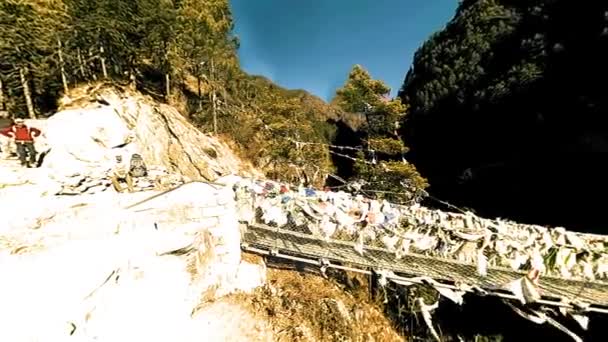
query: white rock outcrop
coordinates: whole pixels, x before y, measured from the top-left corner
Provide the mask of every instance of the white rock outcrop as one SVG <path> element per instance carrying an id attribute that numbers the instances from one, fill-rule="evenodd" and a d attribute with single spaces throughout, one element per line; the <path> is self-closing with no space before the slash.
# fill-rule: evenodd
<path id="1" fill-rule="evenodd" d="M 96 108 L 65 110 L 51 116 L 46 123 L 46 128 L 44 132 L 50 151 L 44 159 L 42 166 L 51 169 L 53 177 L 67 177 L 87 171 L 91 172 L 99 168 L 103 168 L 113 160 L 113 147 L 119 146 L 126 143 L 130 132 L 113 107 L 100 105 Z"/>
<path id="2" fill-rule="evenodd" d="M 189 180 L 214 180 L 219 177 L 232 174 L 251 175 L 256 173 L 235 155 L 226 144 L 202 132 L 192 125 L 173 107 L 158 103 L 140 94 L 112 87 L 93 89 L 46 120 L 27 120 L 27 124 L 42 130 L 42 136 L 36 140 L 36 148 L 43 156 L 42 167 L 48 176 L 44 181 L 45 194 L 72 194 L 105 192 L 111 185 L 106 173 L 119 153 L 128 160 L 133 153 L 139 153 L 151 171 L 149 176 L 138 180 L 135 185 L 136 190 L 152 188 L 163 182 L 167 187 L 175 186 Z"/>
<path id="3" fill-rule="evenodd" d="M 262 340 L 274 340 L 269 328 L 236 303 L 222 302 L 222 296 L 239 291 L 248 292 L 265 282 L 265 267 L 241 261 L 240 232 L 232 188 L 195 181 L 236 174 L 247 174 L 246 168 L 227 146 L 193 127 L 174 109 L 137 94 L 128 94 L 114 88 L 105 88 L 84 96 L 76 103 L 45 120 L 26 121 L 28 125 L 41 129 L 44 134 L 36 140 L 36 149 L 44 155 L 41 168 L 21 168 L 16 160 L 0 159 L 0 215 L 4 223 L 0 225 L 0 275 L 0 341 L 204 341 L 251 340 L 253 328 L 266 332 Z M 137 179 L 135 193 L 117 193 L 110 188 L 106 170 L 116 153 L 140 153 L 149 168 L 149 176 Z M 235 326 L 225 317 L 238 318 L 241 324 Z"/>
<path id="4" fill-rule="evenodd" d="M 49 144 L 53 148 L 72 155 L 74 160 L 95 162 L 106 156 L 107 149 L 120 146 L 128 152 L 141 154 L 147 164 L 164 167 L 171 173 L 177 173 L 194 180 L 199 179 L 213 180 L 226 174 L 254 172 L 240 160 L 234 154 L 227 145 L 202 132 L 192 125 L 173 107 L 158 103 L 137 93 L 115 88 L 96 89 L 84 97 L 86 101 L 81 100 L 79 107 L 72 109 L 68 108 L 54 115 L 48 120 Z M 80 132 L 70 133 L 77 128 Z M 49 158 L 55 152 L 51 151 Z"/>
<path id="5" fill-rule="evenodd" d="M 244 263 L 240 258 L 240 234 L 235 212 L 234 195 L 231 189 L 197 182 L 183 185 L 175 190 L 145 197 L 140 194 L 101 194 L 79 197 L 81 203 L 67 202 L 57 203 L 51 208 L 57 211 L 40 227 L 33 230 L 25 225 L 15 228 L 0 238 L 29 236 L 21 243 L 38 244 L 37 248 L 20 255 L 21 247 L 12 248 L 12 253 L 0 253 L 0 272 L 3 276 L 0 285 L 0 322 L 12 322 L 0 329 L 0 341 L 62 341 L 67 340 L 98 341 L 194 341 L 209 340 L 210 333 L 200 321 L 214 321 L 208 316 L 192 315 L 199 309 L 206 313 L 205 303 L 236 291 L 249 291 L 265 282 L 264 266 Z M 225 332 L 214 331 L 215 337 L 237 335 L 227 324 Z"/>

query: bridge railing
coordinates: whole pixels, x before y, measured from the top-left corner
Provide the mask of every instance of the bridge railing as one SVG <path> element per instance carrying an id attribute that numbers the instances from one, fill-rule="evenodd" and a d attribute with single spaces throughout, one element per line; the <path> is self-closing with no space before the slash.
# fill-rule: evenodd
<path id="1" fill-rule="evenodd" d="M 452 286 L 476 287 L 488 290 L 503 290 L 512 294 L 520 291 L 518 298 L 525 300 L 539 299 L 543 295 L 561 301 L 583 300 L 608 306 L 607 255 L 608 239 L 604 236 L 574 233 L 561 228 L 551 230 L 544 227 L 518 224 L 502 220 L 483 219 L 470 213 L 458 214 L 432 210 L 418 205 L 404 206 L 345 193 L 291 187 L 268 181 L 243 180 L 235 186 L 239 218 L 249 225 L 247 243 L 275 253 L 314 260 L 321 264 L 355 265 L 362 269 L 385 270 L 398 277 L 409 275 L 428 277 Z M 511 288 L 513 283 L 520 281 L 519 290 Z"/>
<path id="2" fill-rule="evenodd" d="M 238 184 L 237 195 L 242 217 L 247 221 L 311 236 L 324 241 L 335 240 L 351 243 L 354 250 L 361 255 L 372 253 L 375 248 L 391 251 L 394 260 L 400 260 L 404 255 L 412 254 L 456 261 L 475 266 L 477 272 L 483 276 L 490 267 L 506 268 L 516 271 L 538 270 L 541 276 L 553 276 L 565 279 L 590 280 L 608 280 L 608 236 L 582 234 L 568 231 L 562 228 L 549 229 L 545 227 L 519 224 L 503 220 L 490 220 L 481 218 L 470 213 L 460 214 L 432 210 L 418 205 L 408 206 L 396 205 L 380 200 L 354 196 L 344 192 L 316 191 L 312 189 L 290 189 L 286 186 L 267 181 L 251 182 Z"/>

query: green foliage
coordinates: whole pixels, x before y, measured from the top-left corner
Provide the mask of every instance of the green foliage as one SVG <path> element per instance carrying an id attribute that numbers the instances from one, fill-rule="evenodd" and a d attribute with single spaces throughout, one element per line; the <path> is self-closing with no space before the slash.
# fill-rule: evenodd
<path id="1" fill-rule="evenodd" d="M 358 152 L 356 156 L 358 160 L 355 164 L 355 177 L 365 181 L 364 189 L 385 191 L 383 193 L 379 193 L 381 197 L 400 202 L 406 201 L 411 199 L 410 193 L 412 189 L 425 189 L 429 185 L 412 164 L 402 161 L 403 156 L 408 150 L 397 133 L 397 124 L 405 115 L 407 108 L 399 99 L 390 100 L 386 98 L 390 90 L 384 82 L 372 79 L 370 74 L 359 65 L 355 65 L 351 71 L 344 86 L 337 91 L 333 102 L 346 111 L 355 112 L 365 112 L 366 122 L 361 128 L 366 137 L 365 147 L 369 152 Z"/>
<path id="2" fill-rule="evenodd" d="M 224 73 L 238 68 L 235 52 L 237 47 L 235 38 L 230 35 L 233 25 L 227 0 L 209 0 L 205 1 L 191 0 L 184 0 L 177 16 L 178 26 L 176 37 L 177 44 L 180 48 L 174 57 L 176 62 L 185 66 L 185 70 L 196 77 L 206 77 L 208 83 L 214 81 L 209 78 L 216 75 L 211 75 L 212 60 L 214 68 L 223 69 Z"/>
<path id="3" fill-rule="evenodd" d="M 125 77 L 125 73 L 135 71 L 138 63 L 138 54 L 142 45 L 145 33 L 139 24 L 143 19 L 143 14 L 150 14 L 141 11 L 143 1 L 109 0 L 92 1 L 80 0 L 64 0 L 70 17 L 70 31 L 65 39 L 68 43 L 67 48 L 80 48 L 88 58 L 98 57 L 93 60 L 98 61 L 100 57 L 106 58 L 109 74 L 116 78 Z M 98 71 L 99 63 L 94 62 L 95 68 L 92 72 Z"/>
<path id="4" fill-rule="evenodd" d="M 41 80 L 58 77 L 58 66 L 56 61 L 57 33 L 66 30 L 62 23 L 66 16 L 61 5 L 55 1 L 27 1 L 9 0 L 0 2 L 0 62 L 0 76 L 5 84 L 9 99 L 9 109 L 19 115 L 25 112 L 25 104 L 23 100 L 23 90 L 20 78 L 20 70 L 26 78 L 34 80 L 33 92 L 39 94 L 44 92 L 44 88 L 52 88 L 60 82 L 51 82 L 47 84 Z"/>
<path id="5" fill-rule="evenodd" d="M 175 50 L 176 46 L 176 32 L 178 29 L 178 24 L 177 20 L 178 10 L 170 0 L 137 0 L 140 13 L 137 24 L 137 30 L 143 33 L 138 58 L 142 60 L 148 60 L 153 65 L 158 66 L 163 73 L 171 73 L 171 68 L 172 54 Z"/>
<path id="6" fill-rule="evenodd" d="M 327 148 L 322 145 L 301 145 L 299 141 L 323 143 L 305 117 L 306 114 L 299 105 L 297 99 L 291 99 L 286 101 L 273 101 L 269 103 L 268 114 L 264 118 L 271 130 L 269 135 L 283 137 L 283 139 L 275 139 L 270 142 L 268 157 L 272 166 L 271 172 L 274 177 L 291 181 L 307 178 L 318 185 L 323 182 L 325 178 L 318 178 L 314 175 L 325 176 L 325 173 L 319 174 L 319 170 L 328 170 L 332 166 Z"/>
<path id="7" fill-rule="evenodd" d="M 355 65 L 349 74 L 345 85 L 336 91 L 336 97 L 333 101 L 344 110 L 348 112 L 362 112 L 366 111 L 366 104 L 374 107 L 379 105 L 382 101 L 380 96 L 388 93 L 390 89 L 385 83 L 379 80 L 373 80 L 368 71 L 364 69 L 361 65 Z"/>
<path id="8" fill-rule="evenodd" d="M 327 145 L 335 135 L 335 127 L 326 123 L 327 117 L 336 116 L 336 109 L 304 91 L 283 89 L 260 77 L 246 75 L 240 69 L 236 52 L 239 40 L 232 35 L 234 24 L 228 0 L 8 0 L 0 2 L 0 74 L 9 100 L 9 110 L 22 117 L 25 112 L 25 100 L 19 72 L 23 72 L 31 88 L 36 110 L 40 112 L 51 111 L 63 89 L 59 53 L 62 53 L 65 76 L 70 87 L 81 82 L 94 82 L 103 78 L 103 65 L 111 81 L 130 82 L 134 77 L 137 88 L 179 107 L 204 130 L 211 131 L 215 113 L 219 132 L 236 141 L 243 154 L 257 166 L 277 178 L 296 181 L 303 179 L 316 185 L 322 185 L 327 173 L 333 170 Z M 320 144 L 296 146 L 293 140 L 315 142 Z M 170 96 L 166 94 L 167 86 L 173 89 Z"/>
<path id="9" fill-rule="evenodd" d="M 355 164 L 357 177 L 363 180 L 367 183 L 362 190 L 373 190 L 378 198 L 383 198 L 396 203 L 407 203 L 421 194 L 420 191 L 429 186 L 427 180 L 420 175 L 413 164 L 396 161 L 380 161 L 375 165 L 366 163 L 358 160 Z M 363 158 L 364 154 L 359 152 L 358 157 Z"/>
<path id="10" fill-rule="evenodd" d="M 34 84 L 34 99 L 52 91 L 50 97 L 56 97 L 61 78 L 59 66 L 59 43 L 63 57 L 68 84 L 99 80 L 102 76 L 102 59 L 105 63 L 108 76 L 115 81 L 128 80 L 134 76 L 139 87 L 162 93 L 165 87 L 143 73 L 151 70 L 155 73 L 178 76 L 182 82 L 189 74 L 201 77 L 210 74 L 208 62 L 215 57 L 217 69 L 226 74 L 228 68 L 239 69 L 236 60 L 236 40 L 230 35 L 233 25 L 227 0 L 208 0 L 204 1 L 184 0 L 103 0 L 95 1 L 73 0 L 7 0 L 0 3 L 0 33 L 3 38 L 0 44 L 0 75 L 5 81 L 9 96 L 16 107 L 22 106 L 24 101 L 20 91 L 19 70 L 24 70 L 28 81 Z"/>
<path id="11" fill-rule="evenodd" d="M 525 67 L 514 65 L 507 69 L 497 68 L 496 62 L 501 62 L 507 57 L 496 53 L 495 47 L 514 34 L 522 19 L 522 14 L 511 7 L 503 5 L 503 1 L 495 0 L 479 0 L 460 7 L 458 15 L 448 25 L 445 29 L 425 42 L 415 55 L 415 72 L 410 72 L 402 89 L 415 90 L 415 95 L 407 97 L 414 110 L 429 109 L 444 99 L 455 95 L 459 101 L 467 101 L 484 81 L 488 80 L 489 73 L 505 81 L 521 72 L 516 71 Z M 500 96 L 500 88 L 485 93 L 489 96 Z M 524 50 L 536 50 L 536 45 L 522 46 Z M 515 55 L 520 55 L 520 51 L 503 51 Z M 531 55 L 532 60 L 541 55 Z M 427 78 L 430 82 L 422 81 Z"/>
<path id="12" fill-rule="evenodd" d="M 291 91 L 278 87 L 262 77 L 247 76 L 240 80 L 236 93 L 247 100 L 246 110 L 240 113 L 238 121 L 232 120 L 234 114 L 223 116 L 224 130 L 240 142 L 248 159 L 253 160 L 255 165 L 263 169 L 270 177 L 298 183 L 301 179 L 312 185 L 319 186 L 323 185 L 328 172 L 334 172 L 327 146 L 335 136 L 335 127 L 326 123 L 326 112 L 332 108 L 305 92 Z M 303 141 L 310 144 L 301 144 Z"/>
<path id="13" fill-rule="evenodd" d="M 368 141 L 368 147 L 376 152 L 388 155 L 400 155 L 407 152 L 407 148 L 405 146 L 402 141 L 396 139 L 388 138 L 369 138 Z"/>
<path id="14" fill-rule="evenodd" d="M 97 1 L 73 0 L 8 0 L 0 4 L 0 34 L 4 35 L 0 47 L 0 73 L 14 109 L 23 108 L 25 102 L 18 73 L 22 70 L 33 91 L 37 111 L 53 110 L 47 103 L 55 101 L 63 89 L 61 81 L 64 75 L 70 87 L 81 82 L 95 82 L 106 76 L 116 82 L 135 82 L 137 88 L 177 105 L 205 131 L 214 130 L 216 122 L 218 132 L 235 140 L 245 156 L 271 176 L 291 181 L 303 180 L 317 186 L 323 185 L 327 174 L 334 171 L 327 145 L 336 137 L 336 126 L 327 123 L 327 118 L 339 118 L 342 112 L 366 112 L 368 118 L 363 128 L 384 162 L 400 159 L 406 149 L 395 134 L 395 124 L 407 110 L 399 101 L 384 98 L 390 89 L 382 82 L 371 78 L 368 72 L 358 65 L 354 67 L 345 86 L 337 92 L 336 104 L 329 105 L 301 90 L 286 90 L 261 77 L 247 75 L 240 70 L 236 53 L 239 41 L 232 35 L 233 21 L 228 0 L 101 0 Z M 372 173 L 366 173 L 370 179 L 376 179 Z M 402 171 L 405 178 L 413 175 Z M 60 66 L 66 71 L 62 76 Z M 63 63 L 58 59 L 61 52 Z"/>

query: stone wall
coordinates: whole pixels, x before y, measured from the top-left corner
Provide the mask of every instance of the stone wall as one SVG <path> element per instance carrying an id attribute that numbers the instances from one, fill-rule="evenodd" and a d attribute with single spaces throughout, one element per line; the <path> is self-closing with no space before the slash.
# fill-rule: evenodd
<path id="1" fill-rule="evenodd" d="M 16 248 L 5 253 L 0 246 L 0 272 L 3 276 L 0 286 L 0 321 L 12 323 L 0 330 L 0 341 L 62 340 L 151 341 L 203 341 L 210 333 L 204 317 L 196 313 L 199 307 L 226 294 L 240 290 L 246 292 L 264 283 L 265 266 L 241 263 L 240 234 L 235 212 L 234 192 L 229 188 L 194 182 L 165 193 L 133 194 L 102 194 L 78 197 L 77 206 L 70 203 L 56 206 L 58 213 L 38 228 L 16 227 L 11 236 L 29 236 L 29 241 L 38 245 L 35 249 Z M 51 200 L 61 202 L 61 196 Z"/>
<path id="2" fill-rule="evenodd" d="M 185 184 L 176 189 L 128 209 L 129 216 L 120 225 L 121 234 L 130 231 L 154 230 L 160 238 L 154 252 L 161 254 L 183 249 L 193 249 L 188 258 L 188 264 L 192 273 L 196 292 L 211 292 L 203 296 L 209 296 L 214 291 L 218 296 L 233 291 L 240 261 L 240 232 L 235 210 L 234 193 L 230 188 L 195 182 Z"/>

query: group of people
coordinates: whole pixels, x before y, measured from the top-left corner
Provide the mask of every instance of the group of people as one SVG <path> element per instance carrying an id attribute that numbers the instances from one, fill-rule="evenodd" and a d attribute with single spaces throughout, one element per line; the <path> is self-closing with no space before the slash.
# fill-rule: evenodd
<path id="1" fill-rule="evenodd" d="M 37 153 L 34 143 L 36 138 L 40 136 L 42 132 L 37 128 L 26 125 L 24 119 L 20 118 L 14 119 L 10 118 L 6 112 L 0 112 L 0 155 L 3 159 L 7 159 L 16 153 L 20 161 L 21 166 L 30 168 L 38 166 Z M 121 185 L 122 182 L 126 183 L 128 192 L 134 192 L 133 178 L 142 177 L 147 176 L 147 167 L 140 154 L 132 154 L 129 162 L 120 153 L 115 155 L 115 159 L 108 169 L 108 175 L 116 191 L 120 192 L 124 191 Z"/>
<path id="2" fill-rule="evenodd" d="M 128 163 L 121 153 L 115 155 L 115 159 L 112 166 L 111 164 L 109 177 L 115 190 L 120 193 L 125 190 L 121 187 L 121 182 L 125 182 L 127 186 L 127 190 L 130 192 L 134 191 L 133 178 L 144 177 L 148 175 L 147 167 L 140 154 L 132 154 L 129 162 Z"/>

